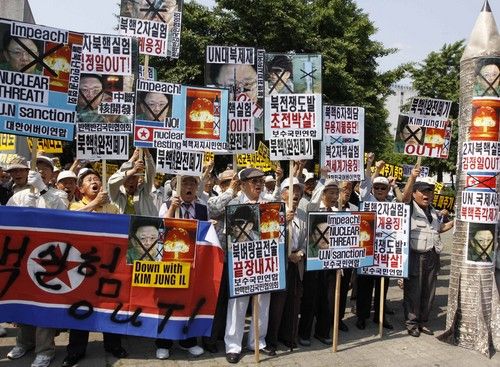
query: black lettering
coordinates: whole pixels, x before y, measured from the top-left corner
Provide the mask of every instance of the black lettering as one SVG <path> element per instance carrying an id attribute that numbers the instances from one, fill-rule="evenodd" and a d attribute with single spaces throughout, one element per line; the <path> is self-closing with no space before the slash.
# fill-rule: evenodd
<path id="1" fill-rule="evenodd" d="M 121 281 L 117 279 L 107 278 L 101 277 L 99 280 L 99 284 L 98 289 L 96 292 L 97 296 L 113 298 L 118 298 L 118 297 L 120 293 L 121 285 Z"/>
<path id="2" fill-rule="evenodd" d="M 89 317 L 90 317 L 93 312 L 93 306 L 87 301 L 83 300 L 73 304 L 68 310 L 69 315 L 79 320 L 83 320 Z M 86 308 L 86 311 L 79 312 L 79 307 Z"/>
<path id="3" fill-rule="evenodd" d="M 46 249 L 42 251 L 37 255 L 40 260 L 40 265 L 45 268 L 50 266 L 56 266 L 56 269 L 53 271 L 39 271 L 35 272 L 35 278 L 38 284 L 43 287 L 49 289 L 55 290 L 59 290 L 62 288 L 61 284 L 57 284 L 51 285 L 46 283 L 43 278 L 47 276 L 52 277 L 61 274 L 65 270 L 66 266 L 66 261 L 70 250 L 73 245 L 66 244 L 64 251 L 61 257 L 59 258 L 55 251 L 56 247 L 53 245 L 51 245 Z M 43 259 L 48 256 L 49 256 L 49 259 Z"/>
<path id="4" fill-rule="evenodd" d="M 203 296 L 197 303 L 189 319 L 186 324 L 183 328 L 183 333 L 186 334 L 187 334 L 192 323 L 195 317 L 199 312 L 200 311 L 202 306 L 206 303 L 206 300 Z"/>
<path id="5" fill-rule="evenodd" d="M 164 308 L 166 309 L 164 317 L 158 326 L 157 333 L 160 334 L 164 329 L 169 319 L 172 315 L 174 311 L 177 311 L 182 310 L 186 307 L 184 305 L 176 304 L 166 304 L 158 301 L 157 306 L 160 309 Z"/>
<path id="6" fill-rule="evenodd" d="M 119 303 L 111 315 L 110 319 L 113 322 L 120 324 L 130 323 L 131 325 L 135 327 L 139 327 L 142 325 L 142 321 L 138 320 L 137 319 L 141 312 L 142 312 L 142 308 L 137 308 L 134 312 L 132 316 L 124 318 L 125 319 L 118 319 L 117 317 L 118 313 L 121 309 L 123 307 L 123 303 Z"/>

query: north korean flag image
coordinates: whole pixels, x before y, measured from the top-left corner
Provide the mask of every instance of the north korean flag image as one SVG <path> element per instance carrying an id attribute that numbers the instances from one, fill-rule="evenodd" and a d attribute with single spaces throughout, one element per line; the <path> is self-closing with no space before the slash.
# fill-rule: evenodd
<path id="1" fill-rule="evenodd" d="M 183 339 L 194 336 L 210 335 L 222 273 L 223 255 L 215 230 L 210 222 L 199 222 L 196 241 L 196 267 L 191 268 L 189 288 L 181 289 L 132 287 L 132 266 L 126 263 L 131 216 L 44 209 L 1 206 L 0 213 L 0 322 L 15 322 L 45 327 L 76 329 L 172 339 Z"/>

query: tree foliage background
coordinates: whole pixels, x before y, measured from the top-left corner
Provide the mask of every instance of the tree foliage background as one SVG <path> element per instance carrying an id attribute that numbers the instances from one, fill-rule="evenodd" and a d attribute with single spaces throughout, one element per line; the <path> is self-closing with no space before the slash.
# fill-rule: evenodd
<path id="1" fill-rule="evenodd" d="M 207 45 L 231 45 L 259 47 L 272 52 L 321 53 L 323 58 L 323 96 L 325 104 L 357 105 L 365 107 L 365 151 L 374 151 L 381 159 L 388 154 L 387 147 L 392 145 L 386 121 L 387 113 L 384 107 L 385 98 L 391 93 L 390 86 L 403 77 L 406 67 L 402 66 L 387 72 L 377 72 L 377 58 L 389 55 L 397 50 L 384 47 L 381 43 L 372 39 L 376 29 L 368 16 L 351 0 L 219 0 L 213 10 L 193 2 L 184 3 L 180 59 L 167 61 L 157 58 L 151 58 L 150 65 L 158 69 L 160 79 L 172 82 L 204 85 L 204 74 L 205 50 Z"/>

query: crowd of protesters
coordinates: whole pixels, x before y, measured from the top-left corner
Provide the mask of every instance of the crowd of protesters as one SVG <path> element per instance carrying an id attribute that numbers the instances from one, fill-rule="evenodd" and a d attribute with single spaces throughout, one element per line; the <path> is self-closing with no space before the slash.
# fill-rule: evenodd
<path id="1" fill-rule="evenodd" d="M 287 291 L 259 294 L 259 335 L 255 335 L 252 326 L 244 346 L 243 341 L 245 320 L 249 311 L 250 297 L 228 298 L 228 270 L 225 262 L 211 337 L 193 338 L 178 341 L 179 347 L 195 357 L 207 352 L 216 353 L 223 339 L 226 357 L 228 363 L 238 363 L 244 350 L 254 350 L 256 337 L 261 351 L 271 356 L 276 355 L 280 343 L 291 349 L 310 346 L 312 336 L 326 345 L 332 345 L 333 307 L 335 287 L 335 271 L 305 271 L 305 259 L 307 251 L 307 212 L 357 211 L 360 201 L 395 201 L 408 203 L 411 207 L 409 278 L 404 280 L 403 302 L 406 327 L 409 335 L 417 337 L 422 333 L 433 334 L 427 324 L 434 296 L 441 249 L 439 234 L 452 228 L 454 222 L 443 220 L 431 204 L 434 190 L 433 183 L 427 178 L 419 178 L 420 169 L 416 166 L 403 189 L 397 186 L 395 179 L 378 176 L 384 161 L 375 162 L 374 155 L 368 154 L 364 182 L 335 181 L 328 178 L 328 168 L 321 168 L 319 177 L 304 168 L 308 161 L 294 162 L 293 179 L 283 178 L 281 167 L 269 175 L 256 168 L 245 168 L 238 172 L 229 167 L 217 174 L 213 171 L 214 163 L 207 164 L 201 177 L 182 176 L 180 192 L 176 191 L 177 177 L 158 177 L 155 172 L 154 160 L 147 149 L 136 149 L 131 158 L 103 183 L 99 172 L 77 160 L 65 169 L 56 167 L 55 160 L 43 155 L 36 157 L 36 167 L 32 167 L 24 157 L 16 156 L 0 170 L 0 200 L 3 205 L 136 215 L 165 218 L 179 216 L 183 218 L 212 221 L 223 249 L 227 250 L 226 235 L 232 231 L 225 223 L 225 210 L 228 205 L 282 201 L 288 206 L 290 195 L 292 206 L 286 208 L 286 218 L 292 233 L 286 273 Z M 363 330 L 374 306 L 373 322 L 380 323 L 387 329 L 394 329 L 389 317 L 395 312 L 386 306 L 383 319 L 379 318 L 380 283 L 377 277 L 357 275 L 355 269 L 344 269 L 340 286 L 339 330 L 347 333 L 350 328 L 341 320 L 344 316 L 350 289 L 353 312 L 357 315 L 356 327 Z M 18 325 L 18 334 L 15 347 L 6 355 L 10 359 L 19 359 L 33 348 L 36 355 L 32 367 L 48 367 L 55 355 L 55 337 L 58 330 L 27 325 Z M 85 356 L 89 332 L 70 329 L 67 353 L 62 365 L 66 367 L 75 365 Z M 125 358 L 128 354 L 121 344 L 121 338 L 119 334 L 103 333 L 103 348 L 117 358 Z M 154 341 L 157 359 L 168 359 L 174 344 L 173 340 L 158 339 Z M 0 336 L 6 336 L 6 330 L 0 327 Z M 388 280 L 383 295 L 387 295 Z"/>

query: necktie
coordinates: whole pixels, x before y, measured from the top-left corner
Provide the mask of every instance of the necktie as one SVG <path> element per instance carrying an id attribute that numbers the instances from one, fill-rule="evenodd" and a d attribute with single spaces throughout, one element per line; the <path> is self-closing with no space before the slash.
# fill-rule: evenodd
<path id="1" fill-rule="evenodd" d="M 182 203 L 184 210 L 183 218 L 188 219 L 192 218 L 191 217 L 189 210 L 191 206 L 191 204 L 189 203 Z"/>

